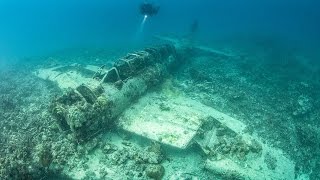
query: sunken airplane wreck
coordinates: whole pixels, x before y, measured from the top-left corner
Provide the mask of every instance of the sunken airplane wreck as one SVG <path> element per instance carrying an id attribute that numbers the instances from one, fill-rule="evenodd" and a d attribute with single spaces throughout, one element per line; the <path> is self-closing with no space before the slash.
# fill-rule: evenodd
<path id="1" fill-rule="evenodd" d="M 294 180 L 294 163 L 284 155 L 282 151 L 266 144 L 259 137 L 249 134 L 245 131 L 246 125 L 240 121 L 201 103 L 183 95 L 175 96 L 168 96 L 164 90 L 156 91 L 149 91 L 155 86 L 160 87 L 174 68 L 188 60 L 184 54 L 188 54 L 184 46 L 179 45 L 179 41 L 172 38 L 157 36 L 160 38 L 174 43 L 174 45 L 168 44 L 149 48 L 129 54 L 117 60 L 112 67 L 81 66 L 73 65 L 39 69 L 34 73 L 39 77 L 54 82 L 62 89 L 69 89 L 66 93 L 54 100 L 51 107 L 51 111 L 62 132 L 68 130 L 77 140 L 85 142 L 89 138 L 96 135 L 102 129 L 110 128 L 110 124 L 116 124 L 120 129 L 182 150 L 187 148 L 192 144 L 197 144 L 207 154 L 211 153 L 212 148 L 216 150 L 215 158 L 209 158 L 204 162 L 204 166 L 207 170 L 225 177 L 236 177 L 242 179 L 277 179 L 284 176 Z M 195 50 L 231 57 L 231 55 L 208 47 L 196 46 Z M 274 169 L 268 168 L 265 158 L 270 155 L 276 159 Z M 168 109 L 159 111 L 159 104 L 165 104 Z"/>

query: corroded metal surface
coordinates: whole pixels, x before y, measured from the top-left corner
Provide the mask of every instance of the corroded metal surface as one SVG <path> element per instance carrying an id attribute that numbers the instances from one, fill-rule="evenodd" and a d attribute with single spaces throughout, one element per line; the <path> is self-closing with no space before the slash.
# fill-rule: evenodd
<path id="1" fill-rule="evenodd" d="M 72 131 L 71 132 L 77 140 L 84 140 L 97 134 L 101 129 L 106 128 L 111 125 L 116 118 L 120 114 L 149 89 L 160 84 L 167 75 L 169 66 L 177 60 L 176 55 L 175 48 L 170 45 L 157 46 L 159 47 L 150 48 L 130 54 L 116 61 L 113 67 L 107 70 L 104 65 L 96 72 L 91 80 L 74 88 L 70 89 L 67 93 L 53 101 L 51 108 L 51 112 L 56 118 L 59 125 L 62 130 Z"/>

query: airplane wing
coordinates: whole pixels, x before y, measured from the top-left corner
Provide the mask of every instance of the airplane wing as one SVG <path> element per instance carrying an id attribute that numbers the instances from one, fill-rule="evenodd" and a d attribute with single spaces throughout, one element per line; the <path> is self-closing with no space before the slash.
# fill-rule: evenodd
<path id="1" fill-rule="evenodd" d="M 194 49 L 208 53 L 213 53 L 211 54 L 219 55 L 227 57 L 236 57 L 236 55 L 231 53 L 226 52 L 206 46 L 195 44 L 193 42 L 192 47 Z M 188 44 L 182 39 L 177 38 L 168 36 L 156 35 L 155 34 L 154 38 L 164 41 L 170 42 L 171 43 L 175 45 L 175 47 L 185 47 L 191 44 Z"/>

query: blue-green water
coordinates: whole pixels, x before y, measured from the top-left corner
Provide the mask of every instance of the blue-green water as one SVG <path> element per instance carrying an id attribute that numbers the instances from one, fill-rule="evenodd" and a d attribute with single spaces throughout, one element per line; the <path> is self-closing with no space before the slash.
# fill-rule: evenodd
<path id="1" fill-rule="evenodd" d="M 35 55 L 69 47 L 114 45 L 119 46 L 136 45 L 135 36 L 143 17 L 139 12 L 138 7 L 141 1 L 137 0 L 128 1 L 124 0 L 117 0 L 105 1 L 101 0 L 85 1 L 70 0 L 70 1 L 55 0 L 43 1 L 33 0 L 21 1 L 15 0 L 11 1 L 3 0 L 0 4 L 0 41 L 0 55 Z M 228 37 L 235 38 L 241 35 L 251 36 L 256 35 L 279 36 L 287 40 L 298 40 L 305 45 L 313 44 L 319 46 L 319 2 L 315 0 L 308 0 L 304 1 L 296 0 L 292 1 L 286 0 L 281 1 L 269 0 L 258 1 L 250 0 L 239 1 L 235 0 L 219 1 L 198 1 L 190 0 L 180 1 L 158 0 L 153 2 L 160 6 L 159 14 L 147 20 L 143 36 L 144 41 L 149 40 L 152 35 L 160 33 L 172 33 L 180 35 L 186 34 L 190 25 L 195 19 L 199 21 L 199 39 L 209 41 L 217 38 L 224 39 Z"/>

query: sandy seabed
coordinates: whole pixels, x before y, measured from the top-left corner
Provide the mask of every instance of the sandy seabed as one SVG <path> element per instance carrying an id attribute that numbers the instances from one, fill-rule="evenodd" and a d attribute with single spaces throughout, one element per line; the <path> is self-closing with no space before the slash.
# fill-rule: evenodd
<path id="1" fill-rule="evenodd" d="M 142 138 L 128 134 L 116 128 L 102 132 L 85 144 L 77 144 L 67 132 L 61 132 L 48 110 L 52 99 L 64 93 L 52 83 L 38 78 L 31 73 L 38 68 L 75 63 L 86 65 L 97 65 L 108 64 L 127 53 L 114 50 L 99 50 L 79 49 L 77 50 L 67 50 L 62 53 L 56 53 L 46 57 L 24 59 L 19 63 L 2 68 L 0 74 L 0 145 L 0 175 L 1 179 L 147 179 L 151 177 L 158 179 L 164 174 L 163 179 L 206 179 L 219 178 L 219 175 L 212 174 L 204 169 L 205 154 L 200 152 L 200 148 L 192 146 L 185 150 L 179 150 L 157 144 Z M 295 173 L 297 178 L 308 177 L 312 179 L 319 179 L 320 165 L 320 121 L 320 93 L 320 65 L 314 62 L 316 58 L 301 51 L 293 50 L 273 44 L 269 44 L 267 49 L 263 46 L 238 47 L 237 52 L 241 52 L 237 58 L 226 59 L 216 56 L 201 54 L 195 55 L 190 62 L 184 65 L 169 78 L 170 86 L 182 92 L 187 96 L 236 118 L 248 126 L 247 131 L 258 135 L 266 142 L 284 151 L 289 158 L 295 162 Z"/>

